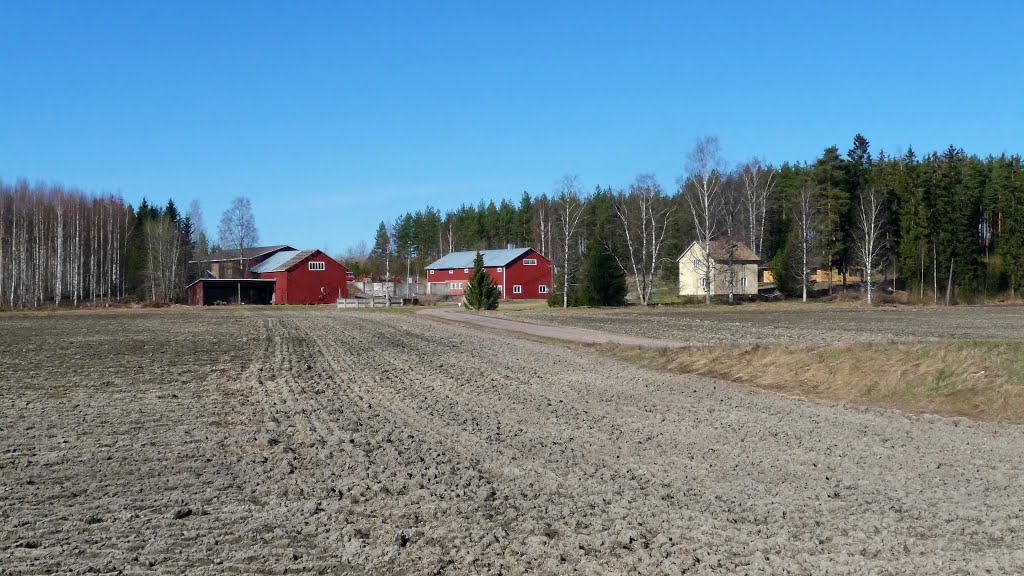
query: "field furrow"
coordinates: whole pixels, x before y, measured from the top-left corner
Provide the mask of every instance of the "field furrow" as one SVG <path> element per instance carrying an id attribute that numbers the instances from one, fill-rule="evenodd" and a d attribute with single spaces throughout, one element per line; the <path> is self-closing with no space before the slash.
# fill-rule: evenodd
<path id="1" fill-rule="evenodd" d="M 131 573 L 339 573 L 666 573 L 1014 573 L 1024 570 L 1023 432 L 1014 426 L 803 402 L 720 381 L 656 372 L 575 348 L 522 340 L 406 314 L 252 309 L 60 317 L 62 331 L 43 317 L 0 318 L 0 340 L 17 343 L 17 357 L 0 362 L 0 467 L 0 571 L 15 574 L 92 570 Z M 30 362 L 55 346 L 58 361 L 46 369 Z"/>

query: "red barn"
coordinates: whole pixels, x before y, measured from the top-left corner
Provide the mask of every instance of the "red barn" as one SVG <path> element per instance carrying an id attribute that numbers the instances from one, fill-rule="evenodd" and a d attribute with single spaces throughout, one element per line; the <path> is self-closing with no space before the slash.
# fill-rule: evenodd
<path id="1" fill-rule="evenodd" d="M 309 250 L 297 251 L 280 251 L 252 268 L 251 272 L 258 275 L 260 279 L 275 280 L 273 303 L 294 305 L 301 304 L 332 304 L 348 296 L 346 278 L 348 271 L 345 267 L 319 250 Z"/>
<path id="2" fill-rule="evenodd" d="M 511 248 L 498 250 L 482 250 L 484 265 L 494 285 L 498 286 L 502 299 L 546 299 L 552 285 L 552 273 L 550 261 L 531 248 Z M 452 252 L 427 266 L 428 293 L 463 295 L 474 266 L 476 251 Z"/>

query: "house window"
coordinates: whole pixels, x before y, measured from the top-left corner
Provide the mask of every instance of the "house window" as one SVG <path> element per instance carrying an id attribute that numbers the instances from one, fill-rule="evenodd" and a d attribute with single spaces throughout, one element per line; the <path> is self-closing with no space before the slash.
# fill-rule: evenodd
<path id="1" fill-rule="evenodd" d="M 526 266 L 533 266 L 537 265 L 537 259 L 531 258 L 527 259 L 523 259 L 523 264 Z"/>
<path id="2" fill-rule="evenodd" d="M 513 293 L 516 294 L 521 294 L 522 292 L 522 285 L 514 285 L 513 288 Z"/>
<path id="3" fill-rule="evenodd" d="M 432 275 L 436 272 L 433 270 L 429 270 L 429 274 Z"/>
<path id="4" fill-rule="evenodd" d="M 694 259 L 693 262 L 693 266 L 694 270 L 699 270 L 701 266 L 701 263 L 699 259 Z"/>
<path id="5" fill-rule="evenodd" d="M 699 284 L 701 288 L 706 288 L 707 284 L 707 278 L 703 276 L 699 278 Z"/>
<path id="6" fill-rule="evenodd" d="M 459 282 L 452 282 L 454 283 L 450 283 L 450 288 L 454 290 L 455 289 L 463 289 L 463 283 Z"/>
<path id="7" fill-rule="evenodd" d="M 499 267 L 495 270 L 500 273 L 501 272 L 503 271 L 503 268 L 501 267 Z"/>
<path id="8" fill-rule="evenodd" d="M 308 266 L 310 271 L 323 271 L 326 269 L 325 262 L 321 261 L 309 261 Z"/>
<path id="9" fill-rule="evenodd" d="M 746 287 L 747 285 L 747 277 L 743 276 L 745 277 L 741 277 L 741 285 L 742 287 Z"/>
<path id="10" fill-rule="evenodd" d="M 454 269 L 449 269 L 448 272 L 450 275 L 454 273 Z"/>
<path id="11" fill-rule="evenodd" d="M 463 269 L 464 273 L 469 273 L 469 268 L 465 268 Z"/>
<path id="12" fill-rule="evenodd" d="M 498 285 L 496 286 L 499 292 L 499 293 L 503 292 L 503 287 L 500 285 Z"/>
<path id="13" fill-rule="evenodd" d="M 544 285 L 539 285 L 538 288 L 538 292 L 542 294 L 547 294 L 548 292 L 548 286 Z"/>

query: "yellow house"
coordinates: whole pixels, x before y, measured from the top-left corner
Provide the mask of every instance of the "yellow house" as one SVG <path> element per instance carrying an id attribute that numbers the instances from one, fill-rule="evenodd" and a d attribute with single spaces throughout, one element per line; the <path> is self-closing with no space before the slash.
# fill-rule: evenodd
<path id="1" fill-rule="evenodd" d="M 711 296 L 729 294 L 731 283 L 733 293 L 737 295 L 756 295 L 758 291 L 758 266 L 760 259 L 751 249 L 742 243 L 723 238 L 710 241 L 711 263 L 710 277 L 711 283 L 710 290 Z M 706 263 L 704 245 L 699 242 L 693 242 L 677 260 L 679 267 L 679 294 L 685 296 L 703 296 L 707 291 L 705 269 Z"/>

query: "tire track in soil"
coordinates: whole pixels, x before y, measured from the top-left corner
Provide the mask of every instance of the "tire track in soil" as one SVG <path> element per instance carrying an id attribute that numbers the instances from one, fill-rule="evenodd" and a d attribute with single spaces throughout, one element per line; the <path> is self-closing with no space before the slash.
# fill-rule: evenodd
<path id="1" fill-rule="evenodd" d="M 739 573 L 779 570 L 808 574 L 830 569 L 903 571 L 930 565 L 907 550 L 933 554 L 931 567 L 979 567 L 978 550 L 990 551 L 999 566 L 1024 566 L 999 543 L 1020 534 L 1020 508 L 983 509 L 954 465 L 928 479 L 900 456 L 911 445 L 928 461 L 963 459 L 952 441 L 927 443 L 930 431 L 948 432 L 951 422 L 941 419 L 923 425 L 894 413 L 804 405 L 711 381 L 652 373 L 538 343 L 515 342 L 407 318 L 351 312 L 341 321 L 332 316 L 279 316 L 277 363 L 262 386 L 272 391 L 271 414 L 293 415 L 296 485 L 304 495 L 328 497 L 314 504 L 315 515 L 332 520 L 321 524 L 321 545 L 340 550 L 345 561 L 375 571 L 542 572 L 639 570 L 646 573 L 726 570 Z M 945 538 L 941 550 L 928 543 L 951 522 L 981 519 L 996 524 L 1000 539 L 986 541 L 970 534 Z M 1012 503 L 1013 483 L 997 473 L 986 495 Z M 984 447 L 992 458 L 1008 444 L 996 441 Z M 975 437 L 991 431 L 983 425 L 965 425 Z M 1021 469 L 1019 457 L 1002 467 L 1003 473 Z M 865 466 L 879 468 L 866 480 L 856 477 Z M 948 500 L 969 501 L 966 511 Z"/>

